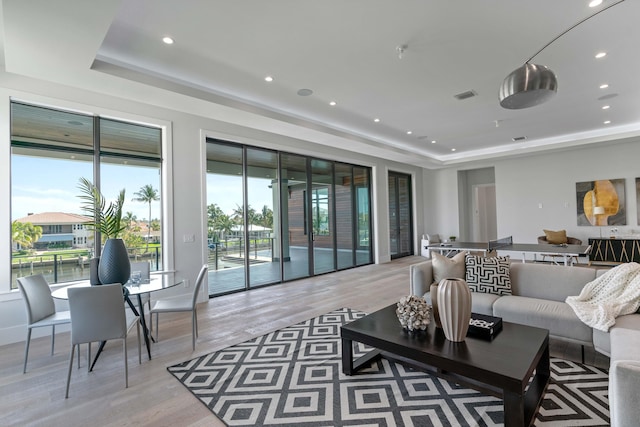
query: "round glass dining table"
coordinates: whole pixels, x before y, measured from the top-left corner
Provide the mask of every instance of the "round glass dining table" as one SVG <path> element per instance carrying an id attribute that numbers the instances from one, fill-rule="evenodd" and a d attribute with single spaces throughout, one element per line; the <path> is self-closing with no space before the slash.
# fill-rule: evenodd
<path id="1" fill-rule="evenodd" d="M 163 273 L 159 274 L 152 274 L 150 278 L 141 280 L 140 283 L 135 283 L 127 282 L 124 286 L 127 290 L 129 295 L 140 295 L 174 287 L 184 282 L 184 280 L 176 278 L 173 273 Z M 53 297 L 59 299 L 68 299 L 67 290 L 70 287 L 84 287 L 91 286 L 89 280 L 73 281 L 67 286 L 61 287 L 51 292 Z"/>
<path id="2" fill-rule="evenodd" d="M 141 296 L 144 294 L 171 288 L 183 283 L 185 280 L 176 278 L 173 273 L 157 273 L 151 275 L 149 279 L 143 279 L 138 283 L 133 283 L 129 282 L 124 285 L 124 298 L 135 315 L 139 316 L 142 327 L 149 360 L 151 359 L 150 342 L 153 338 L 150 334 L 146 324 L 144 309 L 144 305 Z M 67 289 L 71 287 L 86 287 L 91 286 L 89 280 L 78 281 L 73 282 L 67 286 L 52 291 L 52 296 L 57 299 L 68 299 Z M 103 341 L 100 346 L 90 368 L 92 370 L 105 344 Z M 131 300 L 131 296 L 136 296 L 138 304 L 137 309 Z"/>

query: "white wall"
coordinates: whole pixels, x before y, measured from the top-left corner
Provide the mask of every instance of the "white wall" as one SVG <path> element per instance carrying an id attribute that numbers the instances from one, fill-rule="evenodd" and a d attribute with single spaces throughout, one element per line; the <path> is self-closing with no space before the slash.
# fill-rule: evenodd
<path id="1" fill-rule="evenodd" d="M 498 211 L 498 229 L 500 235 L 513 235 L 516 241 L 533 241 L 542 234 L 542 229 L 566 229 L 568 235 L 580 238 L 586 243 L 588 237 L 599 237 L 599 227 L 577 226 L 577 217 L 576 182 L 621 178 L 626 182 L 625 206 L 627 213 L 627 226 L 617 226 L 620 236 L 638 232 L 635 178 L 640 176 L 640 139 L 631 142 L 619 143 L 610 142 L 596 147 L 591 147 L 552 154 L 535 156 L 496 163 L 496 183 Z"/>
<path id="2" fill-rule="evenodd" d="M 380 263 L 389 261 L 388 203 L 387 170 L 393 170 L 411 174 L 415 183 L 423 181 L 421 168 L 328 147 L 220 121 L 209 116 L 207 108 L 203 108 L 201 115 L 188 114 L 178 111 L 36 80 L 0 73 L 0 196 L 6 201 L 10 200 L 10 164 L 9 99 L 13 97 L 26 101 L 99 114 L 163 125 L 169 130 L 172 143 L 172 152 L 168 153 L 171 164 L 168 186 L 169 193 L 166 200 L 173 201 L 166 209 L 164 218 L 174 218 L 167 232 L 168 245 L 173 245 L 173 259 L 168 261 L 179 277 L 188 278 L 192 284 L 201 265 L 206 261 L 205 236 L 205 200 L 203 146 L 205 137 L 209 136 L 257 146 L 352 163 L 373 168 L 373 206 L 375 261 Z M 24 340 L 26 318 L 22 301 L 17 291 L 8 293 L 0 289 L 0 345 Z M 0 244 L 0 279 L 2 283 L 10 283 L 10 246 Z M 415 230 L 422 230 L 422 192 L 415 189 Z M 10 222 L 10 203 L 4 203 L 0 208 L 0 221 L 6 225 Z M 0 227 L 0 241 L 10 242 L 9 226 Z M 196 235 L 195 243 L 184 243 L 183 235 Z M 191 291 L 181 287 L 172 289 L 174 293 Z M 38 331 L 33 336 L 43 335 L 45 331 Z M 414 245 L 416 252 L 419 244 L 416 238 Z"/>
<path id="3" fill-rule="evenodd" d="M 426 234 L 435 233 L 440 234 L 441 238 L 447 238 L 452 235 L 459 236 L 458 201 L 457 169 L 451 168 L 426 172 L 426 177 L 424 182 L 425 216 L 424 223 L 425 221 L 424 232 Z"/>
<path id="4" fill-rule="evenodd" d="M 594 180 L 624 178 L 626 182 L 626 197 L 627 225 L 617 227 L 620 235 L 640 234 L 637 216 L 635 178 L 640 176 L 640 138 L 632 141 L 619 142 L 613 141 L 597 146 L 588 146 L 570 150 L 485 162 L 477 167 L 495 166 L 496 199 L 499 237 L 512 235 L 516 242 L 536 243 L 543 229 L 559 230 L 566 229 L 568 235 L 580 238 L 586 244 L 589 237 L 599 237 L 599 227 L 577 226 L 576 199 L 576 183 Z M 457 194 L 456 169 L 451 168 L 425 173 L 425 203 L 438 205 L 425 218 L 426 227 L 444 235 L 457 234 Z M 603 227 L 603 236 L 608 236 L 609 228 Z M 513 255 L 521 258 L 521 253 Z"/>

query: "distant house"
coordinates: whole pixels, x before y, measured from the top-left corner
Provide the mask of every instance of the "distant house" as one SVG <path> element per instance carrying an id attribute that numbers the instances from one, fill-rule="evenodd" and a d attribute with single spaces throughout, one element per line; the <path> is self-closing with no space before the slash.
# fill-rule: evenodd
<path id="1" fill-rule="evenodd" d="M 130 229 L 134 230 L 136 234 L 142 237 L 145 241 L 149 240 L 149 243 L 160 243 L 161 235 L 161 230 L 149 230 L 149 227 L 147 221 L 131 221 L 129 225 Z"/>
<path id="2" fill-rule="evenodd" d="M 43 212 L 45 213 L 29 214 L 25 217 L 15 220 L 22 223 L 29 223 L 41 227 L 43 233 L 41 237 L 34 245 L 34 249 L 45 249 L 53 247 L 60 248 L 85 248 L 93 246 L 93 232 L 86 226 L 91 220 L 85 216 L 74 214 L 59 212 Z"/>

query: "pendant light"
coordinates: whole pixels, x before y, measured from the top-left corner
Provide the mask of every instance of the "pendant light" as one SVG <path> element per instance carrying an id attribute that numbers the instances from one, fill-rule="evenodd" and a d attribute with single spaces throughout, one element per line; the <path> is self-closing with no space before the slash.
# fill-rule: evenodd
<path id="1" fill-rule="evenodd" d="M 511 72 L 504 80 L 500 88 L 499 95 L 500 104 L 503 108 L 510 109 L 520 109 L 532 107 L 540 104 L 552 98 L 557 92 L 557 78 L 554 72 L 546 66 L 531 63 L 532 59 L 559 38 L 571 30 L 587 20 L 608 9 L 624 1 L 620 0 L 583 19 L 566 30 L 557 36 L 544 46 L 530 58 L 520 67 Z"/>

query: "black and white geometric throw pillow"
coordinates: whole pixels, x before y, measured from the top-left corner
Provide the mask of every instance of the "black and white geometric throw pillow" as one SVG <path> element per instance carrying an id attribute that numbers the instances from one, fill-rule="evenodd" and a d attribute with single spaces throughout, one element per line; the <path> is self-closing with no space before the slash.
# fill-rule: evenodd
<path id="1" fill-rule="evenodd" d="M 466 268 L 466 274 L 465 279 L 469 287 L 472 292 L 496 294 L 497 295 L 511 295 L 511 284 L 509 270 L 510 260 L 509 256 L 501 257 L 487 257 L 471 255 L 467 255 L 465 260 Z"/>

